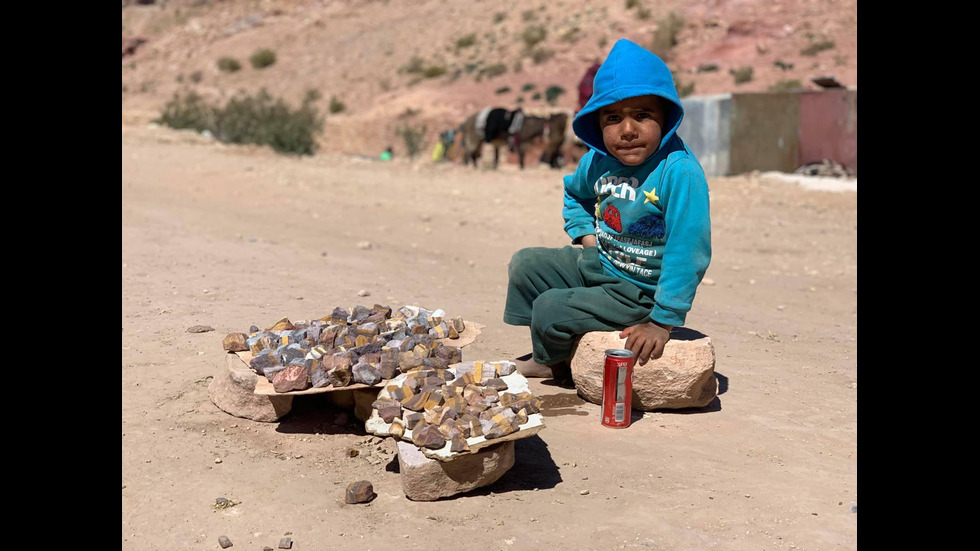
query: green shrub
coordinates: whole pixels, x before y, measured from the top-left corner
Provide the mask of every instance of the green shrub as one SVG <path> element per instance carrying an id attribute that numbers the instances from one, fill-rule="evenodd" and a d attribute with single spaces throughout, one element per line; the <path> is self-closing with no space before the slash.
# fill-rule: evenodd
<path id="1" fill-rule="evenodd" d="M 494 24 L 498 24 L 508 17 L 506 12 L 498 12 L 494 14 L 493 18 L 493 22 Z"/>
<path id="2" fill-rule="evenodd" d="M 547 88 L 545 92 L 545 99 L 550 105 L 554 105 L 560 95 L 564 94 L 565 90 L 560 86 L 556 85 L 552 85 Z"/>
<path id="3" fill-rule="evenodd" d="M 424 60 L 417 56 L 413 56 L 407 65 L 403 66 L 401 70 L 405 72 L 410 74 L 415 73 L 421 73 L 424 68 Z"/>
<path id="4" fill-rule="evenodd" d="M 712 63 L 710 64 L 702 64 L 698 66 L 696 72 L 698 73 L 709 72 L 713 72 L 719 69 L 718 65 Z"/>
<path id="5" fill-rule="evenodd" d="M 190 80 L 194 83 L 200 83 L 203 77 L 203 75 L 201 71 L 195 71 L 189 75 Z"/>
<path id="6" fill-rule="evenodd" d="M 799 90 L 804 88 L 802 84 L 799 80 L 794 79 L 792 80 L 782 80 L 768 87 L 768 91 L 773 92 L 779 92 L 786 91 Z"/>
<path id="7" fill-rule="evenodd" d="M 793 63 L 788 63 L 784 62 L 781 60 L 776 60 L 773 65 L 785 71 L 791 69 L 795 66 L 794 65 Z"/>
<path id="8" fill-rule="evenodd" d="M 511 91 L 511 87 L 505 86 L 495 90 L 495 94 L 503 94 L 507 93 Z"/>
<path id="9" fill-rule="evenodd" d="M 535 92 L 532 96 L 532 100 L 540 100 L 542 96 L 542 95 L 540 92 Z"/>
<path id="10" fill-rule="evenodd" d="M 458 51 L 464 48 L 469 47 L 475 44 L 476 40 L 476 33 L 471 33 L 457 39 L 455 43 L 455 49 Z"/>
<path id="11" fill-rule="evenodd" d="M 645 6 L 642 6 L 637 9 L 636 14 L 637 19 L 642 20 L 646 20 L 650 18 L 652 14 L 651 9 Z"/>
<path id="12" fill-rule="evenodd" d="M 159 116 L 154 122 L 178 129 L 189 129 L 199 132 L 213 129 L 218 116 L 214 107 L 208 104 L 206 100 L 194 91 L 187 91 L 183 96 L 179 93 L 175 93 L 171 99 L 164 106 Z"/>
<path id="13" fill-rule="evenodd" d="M 830 40 L 825 40 L 812 43 L 808 46 L 800 51 L 800 55 L 814 56 L 821 51 L 834 48 L 835 46 L 835 42 Z"/>
<path id="14" fill-rule="evenodd" d="M 545 39 L 547 35 L 547 31 L 543 25 L 532 25 L 525 28 L 521 35 L 521 38 L 524 42 L 528 50 L 529 50 Z"/>
<path id="15" fill-rule="evenodd" d="M 562 34 L 560 38 L 561 41 L 572 44 L 576 43 L 580 38 L 580 29 L 577 27 L 573 27 Z"/>
<path id="16" fill-rule="evenodd" d="M 255 51 L 249 59 L 253 68 L 258 69 L 262 69 L 272 65 L 276 62 L 276 55 L 274 51 L 266 49 Z"/>
<path id="17" fill-rule="evenodd" d="M 532 50 L 530 54 L 532 61 L 536 64 L 540 64 L 554 56 L 554 50 L 542 47 L 539 47 Z"/>
<path id="18" fill-rule="evenodd" d="M 422 71 L 422 75 L 426 78 L 434 78 L 442 75 L 447 73 L 447 68 L 442 65 L 431 65 L 425 67 Z"/>
<path id="19" fill-rule="evenodd" d="M 733 75 L 735 84 L 741 84 L 752 80 L 754 71 L 752 67 L 748 66 L 744 66 L 736 69 L 730 69 L 729 73 Z"/>
<path id="20" fill-rule="evenodd" d="M 239 71 L 241 68 L 241 63 L 237 59 L 230 57 L 221 57 L 217 62 L 217 68 L 223 72 L 231 73 Z"/>
<path id="21" fill-rule="evenodd" d="M 640 4 L 639 0 L 626 0 L 625 3 L 625 9 L 629 10 L 640 5 Z"/>
<path id="22" fill-rule="evenodd" d="M 523 96 L 518 96 L 515 100 L 516 103 L 521 104 L 525 101 Z"/>
<path id="23" fill-rule="evenodd" d="M 498 76 L 504 74 L 507 70 L 506 64 L 501 63 L 497 63 L 484 68 L 480 72 L 481 74 L 486 76 L 490 78 Z"/>
<path id="24" fill-rule="evenodd" d="M 414 158 L 421 150 L 423 145 L 423 139 L 426 129 L 425 125 L 411 125 L 407 124 L 396 127 L 396 135 L 400 136 L 405 143 L 407 152 L 410 158 Z"/>
<path id="25" fill-rule="evenodd" d="M 653 53 L 664 59 L 668 58 L 672 48 L 677 45 L 678 41 L 677 36 L 684 27 L 685 21 L 683 17 L 672 11 L 666 17 L 660 20 L 654 33 L 650 48 Z"/>
<path id="26" fill-rule="evenodd" d="M 339 113 L 344 111 L 346 109 L 346 105 L 340 100 L 336 96 L 332 96 L 330 100 L 328 109 L 331 114 Z"/>
<path id="27" fill-rule="evenodd" d="M 531 90 L 535 88 L 537 84 L 530 82 L 529 83 L 525 83 L 521 88 L 522 91 L 526 92 Z"/>
<path id="28" fill-rule="evenodd" d="M 522 17 L 523 21 L 528 22 L 535 20 L 538 16 L 534 10 L 526 10 L 522 12 Z"/>
<path id="29" fill-rule="evenodd" d="M 274 98 L 263 89 L 254 96 L 241 92 L 227 101 L 224 107 L 210 105 L 199 95 L 191 91 L 182 96 L 177 94 L 166 104 L 156 122 L 178 129 L 208 130 L 219 140 L 226 143 L 268 145 L 278 152 L 311 155 L 316 149 L 315 136 L 323 130 L 323 120 L 313 104 L 318 93 L 308 93 L 300 108 L 293 110 L 280 98 Z"/>
<path id="30" fill-rule="evenodd" d="M 608 36 L 604 35 L 598 39 L 597 44 L 600 49 L 604 49 L 608 43 Z"/>

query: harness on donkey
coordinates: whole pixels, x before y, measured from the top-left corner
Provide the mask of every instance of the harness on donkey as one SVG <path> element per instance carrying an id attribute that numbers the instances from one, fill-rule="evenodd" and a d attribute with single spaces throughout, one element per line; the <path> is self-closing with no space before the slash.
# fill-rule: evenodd
<path id="1" fill-rule="evenodd" d="M 519 108 L 513 111 L 502 108 L 486 107 L 478 113 L 475 123 L 477 131 L 483 138 L 484 143 L 489 143 L 502 133 L 506 133 L 509 147 L 511 151 L 517 151 L 520 145 L 520 134 L 523 128 L 525 117 L 523 111 Z"/>

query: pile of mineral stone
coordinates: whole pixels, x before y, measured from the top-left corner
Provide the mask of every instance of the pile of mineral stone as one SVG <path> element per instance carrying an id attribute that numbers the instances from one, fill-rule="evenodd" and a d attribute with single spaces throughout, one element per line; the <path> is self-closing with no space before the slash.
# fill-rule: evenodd
<path id="1" fill-rule="evenodd" d="M 385 385 L 372 405 L 373 411 L 365 426 L 368 431 L 379 436 L 392 436 L 403 441 L 415 443 L 427 457 L 445 461 L 504 439 L 509 440 L 531 435 L 544 427 L 540 410 L 541 400 L 529 391 L 526 378 L 516 371 L 514 361 L 478 361 L 454 364 L 445 369 L 420 367 L 398 376 Z"/>
<path id="2" fill-rule="evenodd" d="M 282 393 L 330 386 L 336 388 L 358 383 L 370 386 L 417 368 L 443 369 L 462 360 L 461 348 L 443 344 L 442 339 L 457 339 L 466 328 L 462 317 L 448 318 L 442 309 L 431 310 L 416 306 L 403 306 L 397 310 L 377 304 L 371 308 L 360 306 L 335 308 L 330 315 L 309 321 L 290 322 L 289 318 L 283 318 L 264 331 L 253 325 L 247 333 L 233 333 L 226 336 L 223 342 L 224 349 L 231 352 L 251 352 L 249 367 L 271 382 L 276 392 Z"/>

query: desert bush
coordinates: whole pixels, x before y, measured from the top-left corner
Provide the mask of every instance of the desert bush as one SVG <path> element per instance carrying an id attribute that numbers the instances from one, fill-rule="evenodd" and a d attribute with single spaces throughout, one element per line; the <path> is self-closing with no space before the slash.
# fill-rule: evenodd
<path id="1" fill-rule="evenodd" d="M 525 101 L 523 96 L 518 96 L 515 100 L 516 103 L 521 104 Z"/>
<path id="2" fill-rule="evenodd" d="M 269 49 L 261 49 L 252 54 L 249 59 L 253 68 L 258 69 L 262 69 L 272 65 L 276 62 L 276 56 L 275 52 Z"/>
<path id="3" fill-rule="evenodd" d="M 228 56 L 220 58 L 217 62 L 217 68 L 223 72 L 231 73 L 239 71 L 241 68 L 241 63 L 236 59 Z"/>
<path id="4" fill-rule="evenodd" d="M 640 5 L 640 4 L 639 0 L 625 0 L 625 9 L 629 10 L 630 9 L 634 8 Z"/>
<path id="5" fill-rule="evenodd" d="M 526 22 L 534 21 L 537 17 L 537 13 L 533 10 L 528 9 L 522 12 L 522 20 Z"/>
<path id="6" fill-rule="evenodd" d="M 488 77 L 489 78 L 495 77 L 504 74 L 507 70 L 506 64 L 501 63 L 497 63 L 483 68 L 480 72 L 480 74 Z"/>
<path id="7" fill-rule="evenodd" d="M 642 6 L 636 9 L 636 18 L 640 20 L 646 20 L 650 18 L 652 14 L 651 9 L 645 6 Z"/>
<path id="8" fill-rule="evenodd" d="M 521 88 L 522 91 L 526 92 L 531 90 L 535 88 L 537 84 L 530 82 L 524 84 Z"/>
<path id="9" fill-rule="evenodd" d="M 821 51 L 831 49 L 835 47 L 835 42 L 831 40 L 824 40 L 811 43 L 810 45 L 800 51 L 800 55 L 810 56 L 814 56 Z"/>
<path id="10" fill-rule="evenodd" d="M 422 71 L 422 75 L 426 78 L 434 78 L 442 75 L 447 73 L 447 68 L 443 65 L 431 65 L 425 67 Z"/>
<path id="11" fill-rule="evenodd" d="M 564 32 L 560 37 L 560 40 L 567 43 L 573 44 L 577 42 L 580 38 L 580 31 L 579 27 L 574 27 Z"/>
<path id="12" fill-rule="evenodd" d="M 203 77 L 202 71 L 195 71 L 189 75 L 190 80 L 194 83 L 200 83 Z"/>
<path id="13" fill-rule="evenodd" d="M 600 49 L 604 49 L 608 43 L 608 36 L 604 35 L 598 39 L 597 44 Z"/>
<path id="14" fill-rule="evenodd" d="M 308 92 L 300 108 L 293 110 L 280 98 L 274 98 L 263 88 L 255 96 L 241 92 L 228 100 L 223 108 L 209 104 L 199 95 L 191 91 L 182 96 L 178 93 L 165 105 L 157 122 L 177 129 L 192 129 L 199 132 L 208 130 L 219 140 L 226 143 L 268 145 L 277 152 L 310 155 L 316 150 L 315 136 L 323 130 L 323 120 L 313 104 L 317 95 Z"/>
<path id="15" fill-rule="evenodd" d="M 540 64 L 554 56 L 555 51 L 548 48 L 541 47 L 533 49 L 530 54 L 532 61 L 536 64 Z"/>
<path id="16" fill-rule="evenodd" d="M 407 64 L 401 68 L 401 71 L 411 74 L 416 73 L 420 73 L 424 70 L 425 63 L 423 59 L 417 56 L 413 56 Z"/>
<path id="17" fill-rule="evenodd" d="M 742 66 L 742 67 L 730 69 L 729 72 L 733 76 L 735 84 L 740 84 L 751 81 L 753 77 L 754 69 L 750 66 Z"/>
<path id="18" fill-rule="evenodd" d="M 535 92 L 532 96 L 532 100 L 534 100 L 536 101 L 541 99 L 542 95 L 540 92 Z"/>
<path id="19" fill-rule="evenodd" d="M 684 18 L 676 13 L 671 11 L 667 16 L 659 21 L 651 42 L 650 50 L 655 54 L 663 59 L 669 57 L 670 51 L 678 42 L 677 36 L 683 28 L 685 23 Z"/>
<path id="20" fill-rule="evenodd" d="M 455 49 L 458 51 L 464 48 L 469 47 L 475 44 L 476 40 L 476 33 L 471 33 L 457 39 L 455 43 Z"/>
<path id="21" fill-rule="evenodd" d="M 509 86 L 505 86 L 495 90 L 495 94 L 505 94 L 511 91 L 511 89 Z"/>
<path id="22" fill-rule="evenodd" d="M 781 60 L 776 60 L 773 65 L 785 71 L 791 69 L 795 66 L 794 65 L 793 63 L 788 63 L 784 62 Z"/>
<path id="23" fill-rule="evenodd" d="M 782 80 L 769 86 L 767 90 L 771 92 L 777 92 L 799 90 L 804 88 L 801 82 L 796 79 L 791 80 Z"/>
<path id="24" fill-rule="evenodd" d="M 718 65 L 712 63 L 710 64 L 702 64 L 698 66 L 696 72 L 698 73 L 709 72 L 713 72 L 719 69 Z"/>
<path id="25" fill-rule="evenodd" d="M 521 35 L 521 38 L 524 42 L 528 51 L 547 37 L 547 31 L 543 25 L 530 25 L 524 29 Z"/>
<path id="26" fill-rule="evenodd" d="M 556 102 L 559 96 L 565 93 L 565 89 L 557 85 L 553 85 L 548 87 L 545 91 L 545 98 L 548 104 L 555 105 Z"/>
<path id="27" fill-rule="evenodd" d="M 402 138 L 406 146 L 407 152 L 410 158 L 414 158 L 421 150 L 423 145 L 423 139 L 426 129 L 425 125 L 415 125 L 407 124 L 396 127 L 396 134 Z"/>
<path id="28" fill-rule="evenodd" d="M 194 91 L 188 91 L 183 94 L 175 92 L 171 99 L 165 104 L 159 116 L 154 122 L 178 129 L 188 129 L 197 131 L 210 130 L 214 128 L 217 115 L 213 106 L 209 105 L 205 99 Z"/>
<path id="29" fill-rule="evenodd" d="M 506 12 L 498 12 L 494 14 L 493 18 L 493 22 L 494 24 L 498 24 L 508 17 Z"/>
<path id="30" fill-rule="evenodd" d="M 345 111 L 346 105 L 339 99 L 335 96 L 331 96 L 328 109 L 331 114 L 339 113 Z"/>

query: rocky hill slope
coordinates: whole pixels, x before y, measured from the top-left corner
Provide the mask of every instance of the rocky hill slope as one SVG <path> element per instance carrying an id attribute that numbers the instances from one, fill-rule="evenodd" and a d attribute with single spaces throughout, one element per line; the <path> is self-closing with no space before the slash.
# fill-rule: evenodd
<path id="1" fill-rule="evenodd" d="M 262 89 L 297 106 L 309 89 L 319 91 L 317 106 L 327 119 L 319 144 L 322 152 L 374 155 L 391 144 L 397 156 L 407 149 L 396 131 L 400 127 L 425 128 L 425 143 L 433 144 L 439 132 L 455 126 L 484 106 L 523 107 L 528 112 L 577 109 L 578 84 L 589 65 L 602 60 L 617 38 L 628 38 L 659 53 L 674 71 L 678 89 L 690 95 L 764 91 L 780 86 L 817 87 L 811 79 L 830 76 L 844 86 L 857 86 L 857 0 L 537 0 L 503 4 L 490 0 L 455 1 L 441 0 L 123 0 L 122 123 L 145 124 L 158 115 L 161 107 L 178 91 L 193 90 L 217 101 L 243 90 L 252 93 Z M 274 51 L 276 63 L 261 69 L 253 68 L 248 59 L 261 48 Z M 240 71 L 221 71 L 217 60 L 227 57 L 240 61 Z M 736 83 L 735 73 L 746 75 L 751 67 L 751 79 Z"/>

